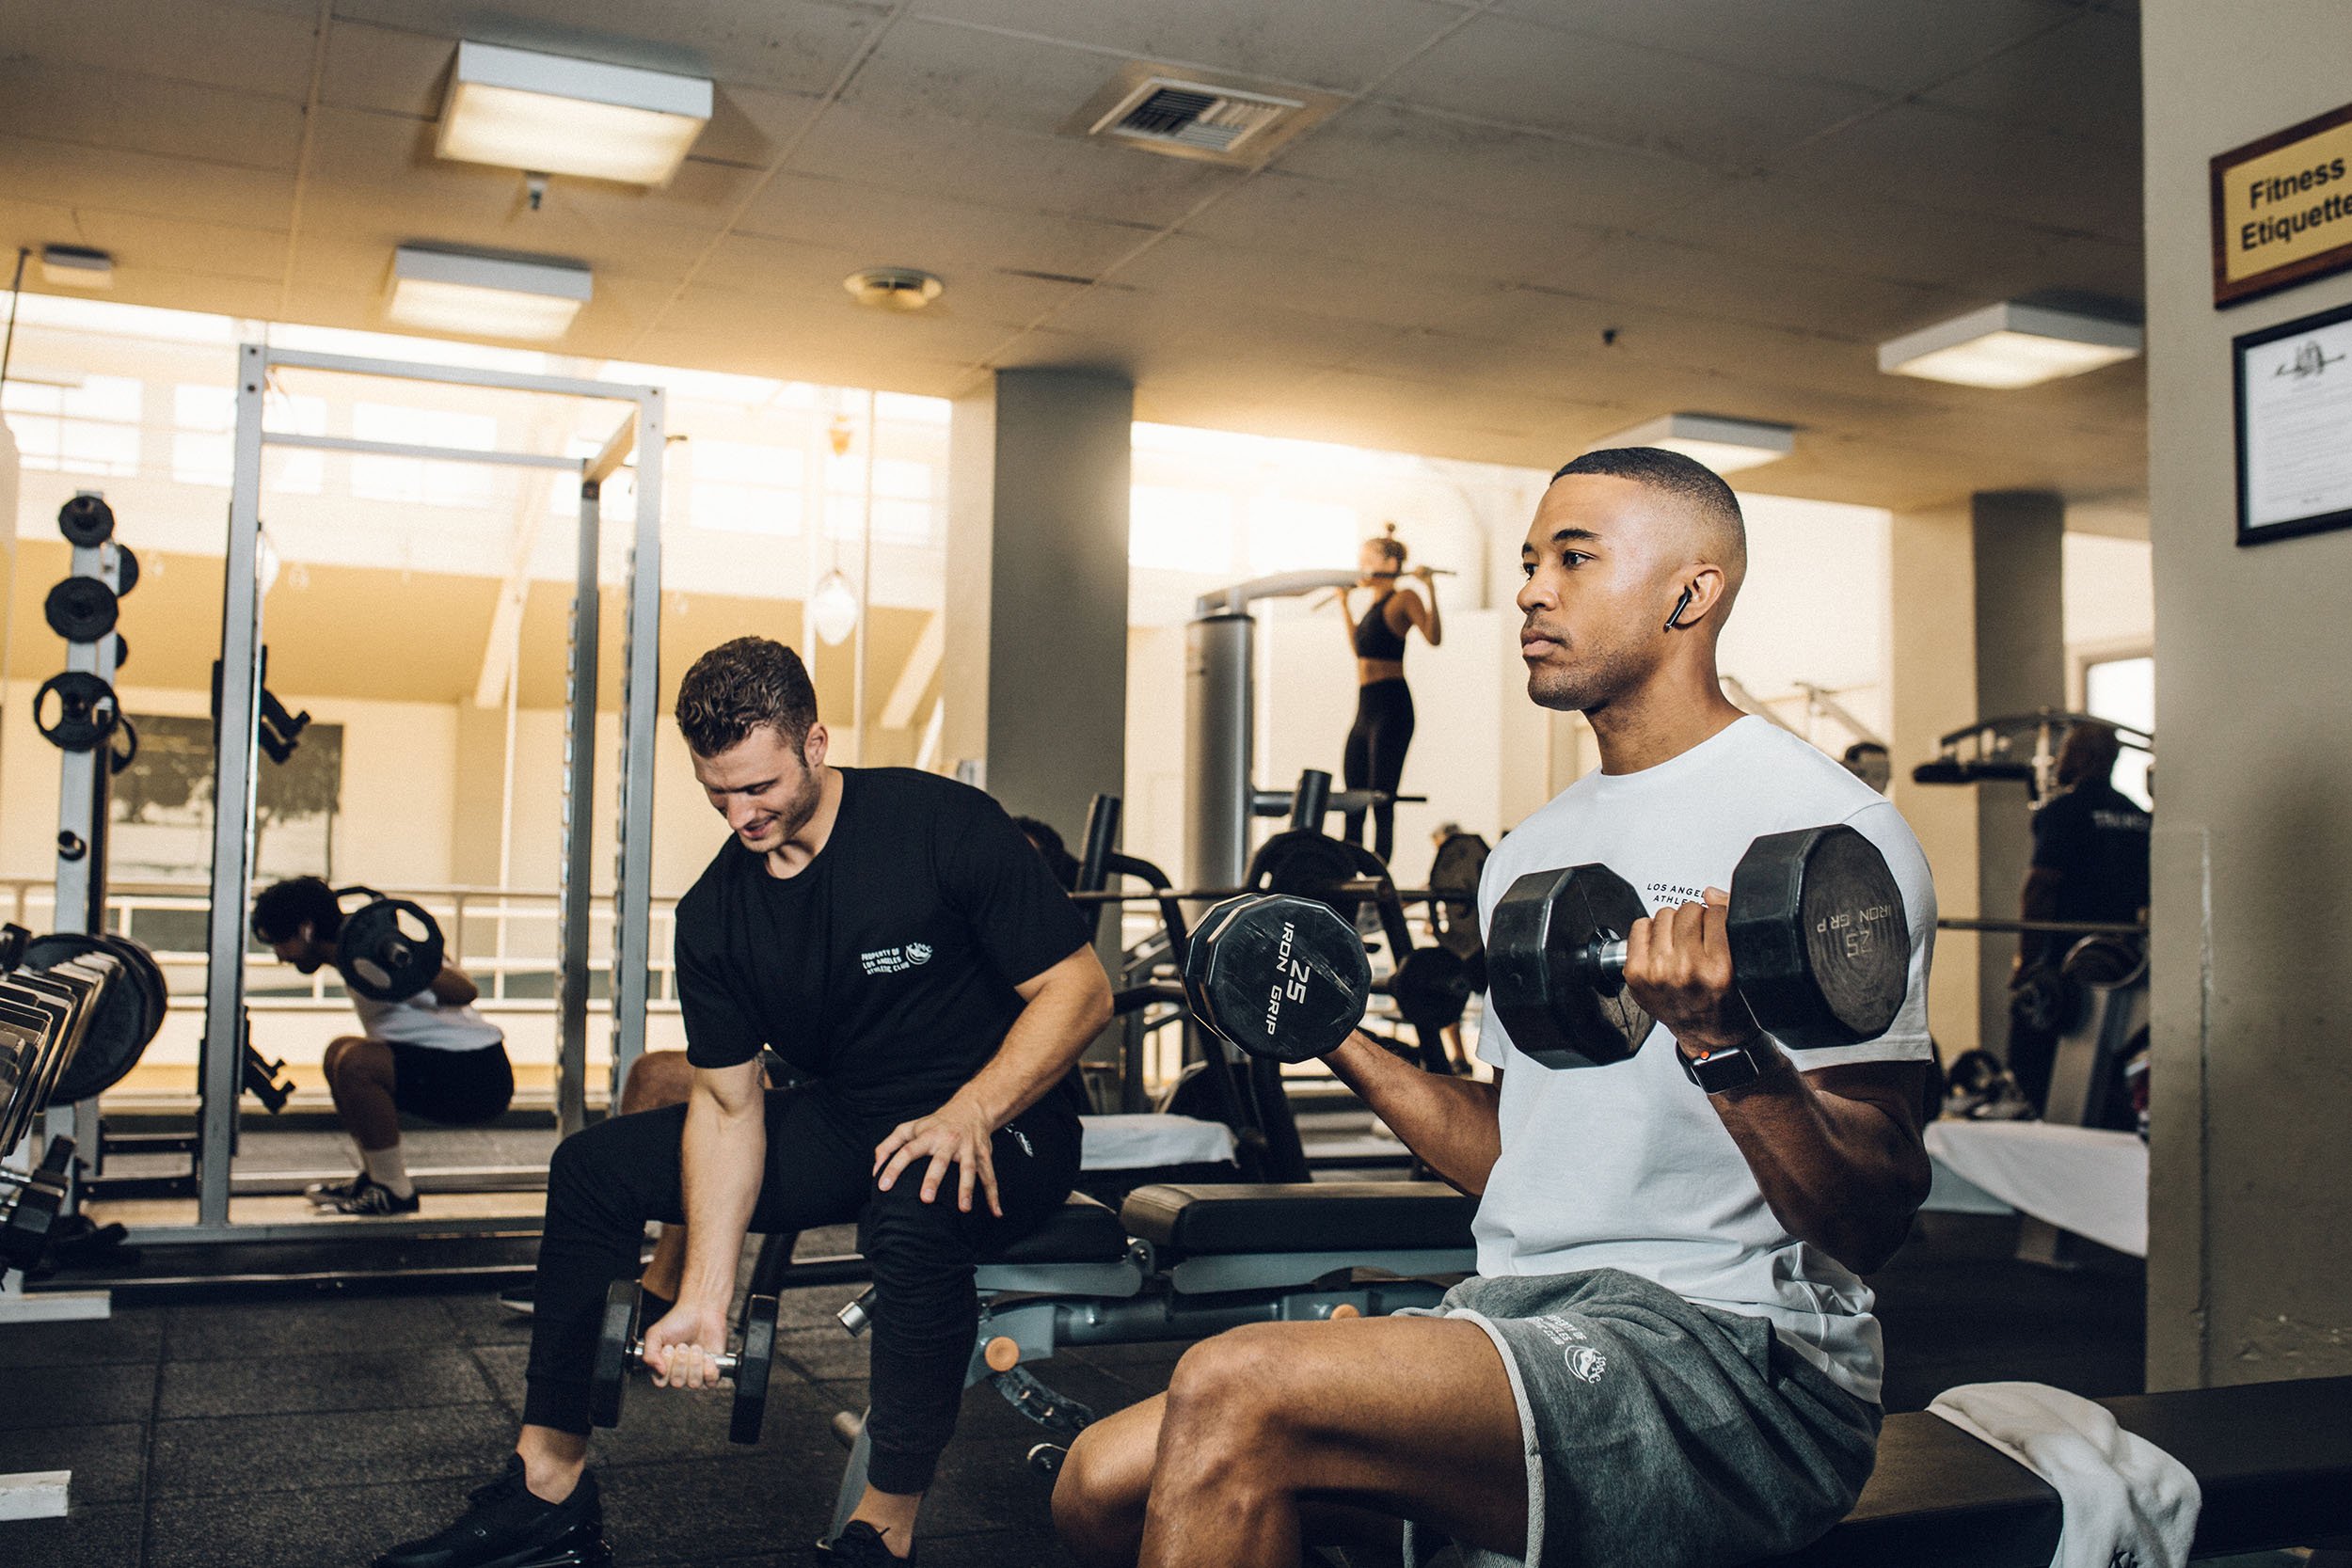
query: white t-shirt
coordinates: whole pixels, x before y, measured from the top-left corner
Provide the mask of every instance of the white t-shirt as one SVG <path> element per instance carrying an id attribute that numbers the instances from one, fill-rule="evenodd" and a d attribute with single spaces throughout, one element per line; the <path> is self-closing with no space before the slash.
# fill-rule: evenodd
<path id="1" fill-rule="evenodd" d="M 1880 1399 L 1883 1344 L 1870 1291 L 1846 1267 L 1788 1233 L 1772 1212 L 1708 1097 L 1683 1074 L 1673 1037 L 1660 1025 L 1631 1059 L 1603 1068 L 1547 1069 L 1517 1052 L 1490 1006 L 1480 1028 L 1479 1056 L 1502 1070 L 1501 1150 L 1474 1223 L 1482 1275 L 1555 1275 L 1608 1266 L 1647 1278 L 1700 1305 L 1769 1319 L 1788 1343 L 1859 1399 Z M 1937 909 L 1929 868 L 1915 835 L 1893 805 L 1809 743 L 1749 716 L 1689 751 L 1646 771 L 1582 777 L 1504 838 L 1486 864 L 1479 894 L 1482 931 L 1510 883 L 1527 871 L 1603 863 L 1634 885 L 1651 910 L 1730 887 L 1735 864 L 1755 838 L 1769 833 L 1845 822 L 1879 847 L 1900 886 L 1914 946 L 1908 991 L 1895 1025 L 1881 1038 L 1856 1046 L 1787 1053 L 1800 1070 L 1855 1062 L 1931 1059 L 1925 996 Z"/>
<path id="2" fill-rule="evenodd" d="M 441 1005 L 429 988 L 405 1000 L 397 1002 L 375 1001 L 352 992 L 349 998 L 361 1022 L 363 1035 L 368 1038 L 450 1052 L 470 1051 L 502 1043 L 502 1033 L 469 1005 Z"/>

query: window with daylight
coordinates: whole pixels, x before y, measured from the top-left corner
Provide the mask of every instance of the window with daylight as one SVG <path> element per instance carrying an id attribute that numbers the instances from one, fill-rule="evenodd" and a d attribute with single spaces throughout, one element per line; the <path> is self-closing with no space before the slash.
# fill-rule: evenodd
<path id="1" fill-rule="evenodd" d="M 915 546 L 929 545 L 934 533 L 934 472 L 930 464 L 904 459 L 878 458 L 873 465 L 874 490 L 872 522 L 876 543 Z M 828 538 L 856 539 L 866 521 L 866 462 L 855 452 L 841 456 L 827 455 L 825 467 L 826 490 L 825 527 Z"/>
<path id="2" fill-rule="evenodd" d="M 2153 734 L 2153 657 L 2142 656 L 2094 661 L 2084 666 L 2085 709 L 2091 714 L 2149 734 Z M 2111 778 L 2116 788 L 2146 808 L 2152 805 L 2150 778 L 2152 760 L 2146 753 L 2128 748 L 2122 752 Z"/>
<path id="3" fill-rule="evenodd" d="M 143 385 L 135 378 L 92 374 L 74 387 L 14 381 L 0 389 L 0 410 L 5 410 L 25 468 L 109 477 L 135 477 L 140 468 Z"/>
<path id="4" fill-rule="evenodd" d="M 351 493 L 359 499 L 457 508 L 486 508 L 494 496 L 497 475 L 489 465 L 358 453 L 351 459 Z M 496 449 L 499 424 L 494 416 L 359 402 L 352 406 L 352 433 L 357 438 L 392 443 L 486 451 Z"/>
<path id="5" fill-rule="evenodd" d="M 1234 507 L 1231 496 L 1221 491 L 1172 486 L 1136 485 L 1131 488 L 1130 559 L 1131 567 L 1220 575 L 1228 575 L 1233 570 L 1235 546 Z"/>
<path id="6" fill-rule="evenodd" d="M 1277 492 L 1265 492 L 1250 499 L 1248 515 L 1248 571 L 1257 574 L 1324 568 L 1354 562 L 1363 531 L 1357 509 L 1341 504 L 1296 499 Z"/>
<path id="7" fill-rule="evenodd" d="M 782 537 L 797 535 L 803 529 L 803 452 L 792 448 L 697 437 L 687 444 L 687 460 L 692 473 L 688 504 L 692 526 L 709 531 Z"/>
<path id="8" fill-rule="evenodd" d="M 227 487 L 232 481 L 235 395 L 231 388 L 207 384 L 180 383 L 173 388 L 172 478 L 179 483 Z M 264 447 L 264 489 L 273 493 L 318 494 L 323 488 L 325 453 L 313 450 Z M 326 427 L 326 404 L 322 397 L 288 394 L 273 389 L 264 394 L 264 425 L 271 431 L 323 436 Z"/>

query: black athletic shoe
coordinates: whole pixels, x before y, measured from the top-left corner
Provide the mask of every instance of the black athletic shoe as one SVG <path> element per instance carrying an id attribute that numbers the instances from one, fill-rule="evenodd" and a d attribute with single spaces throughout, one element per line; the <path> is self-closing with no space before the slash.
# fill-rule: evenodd
<path id="1" fill-rule="evenodd" d="M 612 1555 L 603 1536 L 600 1500 L 594 1472 L 584 1472 L 572 1494 L 562 1504 L 548 1503 L 527 1491 L 521 1457 L 515 1455 L 501 1478 L 469 1493 L 469 1508 L 448 1527 L 434 1535 L 397 1545 L 375 1560 L 374 1568 L 609 1568 Z"/>
<path id="2" fill-rule="evenodd" d="M 349 1215 L 383 1217 L 413 1214 L 419 1212 L 421 1205 L 420 1194 L 414 1191 L 405 1197 L 398 1196 L 388 1187 L 362 1174 L 351 1194 L 336 1198 L 323 1206 L 327 1212 Z"/>
<path id="3" fill-rule="evenodd" d="M 884 1543 L 883 1534 L 865 1520 L 853 1520 L 832 1541 L 818 1544 L 818 1552 L 821 1560 L 852 1565 L 856 1568 L 898 1568 L 902 1562 L 911 1568 L 915 1560 L 913 1550 L 904 1560 L 897 1557 Z"/>
<path id="4" fill-rule="evenodd" d="M 369 1179 L 364 1172 L 355 1172 L 351 1177 L 340 1181 L 322 1181 L 306 1184 L 303 1196 L 312 1204 L 323 1209 L 332 1209 L 340 1202 L 355 1197 Z"/>

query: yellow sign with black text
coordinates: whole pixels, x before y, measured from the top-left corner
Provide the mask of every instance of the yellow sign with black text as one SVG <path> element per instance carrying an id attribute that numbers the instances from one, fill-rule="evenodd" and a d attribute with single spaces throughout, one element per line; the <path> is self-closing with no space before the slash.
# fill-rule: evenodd
<path id="1" fill-rule="evenodd" d="M 2224 306 L 2352 265 L 2352 104 L 2217 156 L 2211 161 L 2215 304 Z"/>

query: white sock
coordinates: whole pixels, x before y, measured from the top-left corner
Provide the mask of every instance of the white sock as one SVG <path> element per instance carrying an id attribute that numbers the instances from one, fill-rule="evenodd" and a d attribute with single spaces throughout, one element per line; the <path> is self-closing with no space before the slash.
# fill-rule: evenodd
<path id="1" fill-rule="evenodd" d="M 382 1150 L 360 1150 L 365 1172 L 370 1179 L 386 1187 L 397 1197 L 405 1199 L 414 1195 L 415 1188 L 406 1172 L 403 1146 L 395 1144 Z"/>

